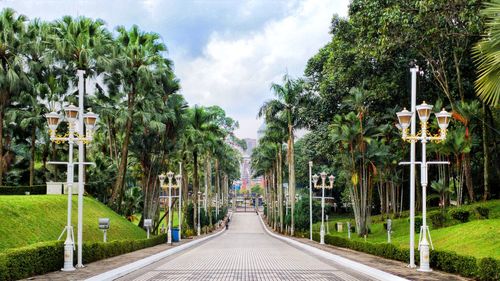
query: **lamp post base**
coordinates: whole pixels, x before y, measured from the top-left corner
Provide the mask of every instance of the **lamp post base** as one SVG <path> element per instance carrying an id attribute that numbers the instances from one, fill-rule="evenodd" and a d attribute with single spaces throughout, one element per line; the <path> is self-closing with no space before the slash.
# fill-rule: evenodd
<path id="1" fill-rule="evenodd" d="M 325 244 L 324 239 L 325 233 L 324 229 L 324 225 L 322 223 L 320 231 L 320 243 L 321 245 Z"/>
<path id="2" fill-rule="evenodd" d="M 421 240 L 420 249 L 420 265 L 418 270 L 417 268 L 417 271 L 424 272 L 431 272 L 432 270 L 430 267 L 430 257 L 429 244 L 425 238 Z"/>
<path id="3" fill-rule="evenodd" d="M 73 243 L 65 243 L 64 250 L 64 264 L 62 269 L 60 270 L 66 272 L 75 271 L 76 269 L 73 265 L 73 254 L 74 252 Z"/>

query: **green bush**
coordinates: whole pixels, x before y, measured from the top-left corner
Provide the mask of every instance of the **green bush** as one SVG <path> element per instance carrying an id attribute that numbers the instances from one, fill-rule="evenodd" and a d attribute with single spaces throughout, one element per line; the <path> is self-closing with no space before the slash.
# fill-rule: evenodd
<path id="1" fill-rule="evenodd" d="M 480 260 L 478 267 L 478 276 L 479 280 L 484 281 L 489 281 L 500 280 L 500 261 L 496 260 L 492 258 L 484 258 Z"/>
<path id="2" fill-rule="evenodd" d="M 46 188 L 45 184 L 40 186 L 25 186 L 5 187 L 0 187 L 0 195 L 25 195 L 25 192 L 30 192 L 30 195 L 33 195 L 46 194 Z"/>
<path id="3" fill-rule="evenodd" d="M 489 208 L 478 206 L 477 205 L 474 209 L 476 214 L 477 214 L 478 218 L 483 219 L 488 219 L 489 217 Z"/>
<path id="4" fill-rule="evenodd" d="M 423 220 L 421 216 L 415 216 L 415 231 L 418 233 L 420 233 L 421 227 L 423 223 Z M 410 218 L 408 218 L 408 222 L 410 222 Z"/>
<path id="5" fill-rule="evenodd" d="M 450 216 L 454 219 L 455 219 L 463 223 L 469 221 L 470 213 L 469 211 L 459 208 L 454 208 L 449 211 Z"/>
<path id="6" fill-rule="evenodd" d="M 433 228 L 440 228 L 445 226 L 447 221 L 447 217 L 446 216 L 443 212 L 439 211 L 437 212 L 433 212 L 429 214 L 429 219 L 431 220 Z"/>
<path id="7" fill-rule="evenodd" d="M 63 241 L 50 241 L 19 248 L 11 249 L 0 254 L 0 280 L 16 280 L 59 270 L 63 265 L 63 253 L 64 245 Z M 84 264 L 134 251 L 166 242 L 167 238 L 166 234 L 149 239 L 133 240 L 120 240 L 107 243 L 102 242 L 84 243 L 82 248 L 83 252 Z"/>
<path id="8" fill-rule="evenodd" d="M 454 252 L 433 250 L 430 254 L 430 259 L 431 267 L 435 269 L 457 274 L 467 277 L 474 277 L 483 280 L 499 280 L 500 270 L 500 261 L 490 258 L 484 258 L 478 263 L 476 257 L 459 255 Z M 355 241 L 336 236 L 329 235 L 325 235 L 325 243 L 336 246 L 351 249 L 386 258 L 405 262 L 409 262 L 409 249 L 404 248 L 400 248 L 393 244 L 383 243 L 374 243 L 359 241 Z M 318 241 L 320 237 L 318 233 L 313 233 L 313 240 Z M 415 254 L 418 258 L 419 254 L 417 250 Z"/>

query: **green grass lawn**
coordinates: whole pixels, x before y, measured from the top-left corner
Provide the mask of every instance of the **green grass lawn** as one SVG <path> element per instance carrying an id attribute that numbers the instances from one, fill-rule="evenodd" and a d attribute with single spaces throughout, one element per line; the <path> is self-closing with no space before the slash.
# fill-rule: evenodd
<path id="1" fill-rule="evenodd" d="M 172 215 L 172 226 L 175 227 L 173 228 L 178 227 L 178 213 L 175 209 Z M 135 218 L 132 222 L 136 225 L 138 225 L 141 219 L 141 214 L 135 214 Z M 160 227 L 161 229 L 161 224 L 165 224 L 165 228 L 167 227 L 168 223 L 168 216 L 161 221 Z M 162 211 L 160 213 L 160 219 L 164 214 L 166 212 Z"/>
<path id="2" fill-rule="evenodd" d="M 478 205 L 484 206 L 490 209 L 490 219 L 477 220 L 471 215 L 472 221 L 465 223 L 437 229 L 433 229 L 431 225 L 429 226 L 431 234 L 432 241 L 436 250 L 445 250 L 454 251 L 459 254 L 475 256 L 479 258 L 486 257 L 491 257 L 500 259 L 500 200 L 494 200 L 484 203 L 478 203 L 473 205 L 462 207 L 464 208 L 471 209 Z M 392 227 L 391 242 L 396 245 L 403 247 L 409 247 L 409 223 L 407 218 L 392 220 Z M 374 220 L 379 222 L 371 224 L 371 234 L 367 236 L 366 242 L 379 243 L 383 243 L 387 242 L 387 233 L 383 226 L 381 219 L 375 216 Z M 335 232 L 335 223 L 350 221 L 344 216 L 330 218 L 329 227 L 330 235 L 333 235 L 347 238 L 347 231 L 344 223 L 344 232 Z M 351 239 L 360 241 L 364 241 L 364 237 L 359 237 L 353 232 Z M 312 226 L 315 231 L 319 231 L 320 224 L 317 223 Z M 418 233 L 415 234 L 415 245 L 418 245 Z"/>
<path id="3" fill-rule="evenodd" d="M 57 240 L 63 229 L 66 224 L 67 216 L 67 195 L 21 195 L 19 196 L 0 196 L 0 215 L 1 219 L 0 228 L 0 251 L 9 248 L 20 247 L 39 242 L 46 241 Z M 145 231 L 141 229 L 116 213 L 103 204 L 90 197 L 84 197 L 84 204 L 83 239 L 85 242 L 90 241 L 102 241 L 103 233 L 98 228 L 98 218 L 106 217 L 110 218 L 110 228 L 107 235 L 107 241 L 127 239 L 141 239 L 146 237 Z M 72 201 L 72 220 L 74 229 L 75 239 L 77 235 L 77 196 L 73 196 Z"/>

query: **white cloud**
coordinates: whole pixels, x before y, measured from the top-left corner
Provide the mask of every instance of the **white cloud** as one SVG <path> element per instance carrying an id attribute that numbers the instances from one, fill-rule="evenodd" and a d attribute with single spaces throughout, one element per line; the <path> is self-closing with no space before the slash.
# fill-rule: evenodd
<path id="1" fill-rule="evenodd" d="M 272 97 L 269 87 L 272 82 L 279 82 L 282 76 L 287 72 L 293 76 L 301 76 L 308 59 L 330 40 L 328 32 L 332 15 L 336 13 L 342 16 L 347 14 L 348 1 L 307 0 L 298 5 L 292 5 L 286 16 L 281 19 L 268 22 L 263 29 L 238 35 L 217 32 L 213 32 L 201 56 L 193 58 L 186 57 L 181 54 L 172 54 L 176 65 L 176 73 L 181 78 L 182 91 L 188 101 L 192 104 L 212 105 L 217 104 L 224 108 L 228 114 L 240 122 L 240 128 L 237 134 L 241 137 L 256 137 L 256 132 L 260 124 L 256 117 L 258 109 L 262 103 Z"/>

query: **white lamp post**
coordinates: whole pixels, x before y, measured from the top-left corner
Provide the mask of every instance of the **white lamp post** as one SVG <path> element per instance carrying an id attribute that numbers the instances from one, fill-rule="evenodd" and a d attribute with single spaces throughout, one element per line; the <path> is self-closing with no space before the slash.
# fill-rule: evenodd
<path id="1" fill-rule="evenodd" d="M 200 236 L 201 232 L 200 218 L 201 214 L 201 198 L 200 198 L 202 193 L 199 190 L 198 192 L 198 214 L 197 231 L 197 235 Z"/>
<path id="2" fill-rule="evenodd" d="M 312 176 L 314 184 L 315 189 L 322 189 L 321 205 L 322 209 L 322 217 L 320 233 L 320 244 L 324 244 L 325 229 L 324 222 L 324 217 L 325 197 L 325 188 L 330 189 L 332 190 L 335 177 L 333 175 L 329 176 L 329 185 L 326 185 L 326 178 L 327 174 L 324 172 L 320 173 L 322 184 L 318 186 L 317 182 L 319 177 L 316 174 Z"/>
<path id="3" fill-rule="evenodd" d="M 179 192 L 178 193 L 178 201 L 179 199 L 178 206 L 178 225 L 179 237 L 179 241 L 181 241 L 182 231 L 182 177 L 181 173 L 182 173 L 181 163 L 179 163 L 180 167 L 179 174 L 175 176 L 175 177 Z"/>
<path id="4" fill-rule="evenodd" d="M 396 113 L 402 130 L 402 138 L 413 143 L 420 140 L 422 144 L 422 159 L 420 163 L 416 162 L 414 164 L 420 164 L 421 168 L 422 201 L 422 223 L 419 240 L 420 260 L 420 266 L 419 271 L 427 272 L 431 271 L 430 265 L 429 246 L 432 246 L 432 242 L 426 220 L 426 191 L 428 180 L 427 168 L 429 164 L 442 164 L 448 162 L 427 162 L 426 157 L 426 143 L 429 141 L 440 142 L 446 139 L 446 131 L 450 120 L 451 114 L 445 111 L 444 109 L 440 112 L 435 114 L 437 119 L 440 130 L 440 134 L 435 136 L 430 135 L 427 129 L 427 125 L 431 112 L 433 106 L 423 102 L 422 104 L 415 107 L 421 122 L 421 133 L 417 134 L 408 134 L 408 128 L 410 125 L 413 113 L 405 109 L 403 111 Z"/>
<path id="5" fill-rule="evenodd" d="M 309 201 L 309 215 L 310 233 L 310 241 L 314 240 L 313 239 L 312 234 L 313 233 L 312 228 L 312 223 L 313 225 L 312 218 L 312 178 L 312 168 L 313 162 L 311 161 L 309 161 Z"/>
<path id="6" fill-rule="evenodd" d="M 69 133 L 63 136 L 57 135 L 57 128 L 61 120 L 61 115 L 54 111 L 45 115 L 48 123 L 50 137 L 51 141 L 59 144 L 67 141 L 69 145 L 68 158 L 68 162 L 60 162 L 52 161 L 48 164 L 60 164 L 67 165 L 68 213 L 67 224 L 59 238 L 59 240 L 66 231 L 67 236 L 65 241 L 64 254 L 64 262 L 63 271 L 74 271 L 73 263 L 74 247 L 75 247 L 73 229 L 71 222 L 72 198 L 74 171 L 74 165 L 78 163 L 79 167 L 78 183 L 79 184 L 78 195 L 78 244 L 77 267 L 83 267 L 82 260 L 82 240 L 83 218 L 83 179 L 84 165 L 93 164 L 89 162 L 83 162 L 84 154 L 83 145 L 92 141 L 96 123 L 98 119 L 98 115 L 90 111 L 84 115 L 83 104 L 83 79 L 84 71 L 78 71 L 79 81 L 79 108 L 71 104 L 64 108 L 65 118 L 68 123 Z M 79 147 L 79 155 L 78 162 L 73 162 L 73 149 L 76 142 Z M 84 135 L 84 123 L 86 128 L 86 132 Z"/>

